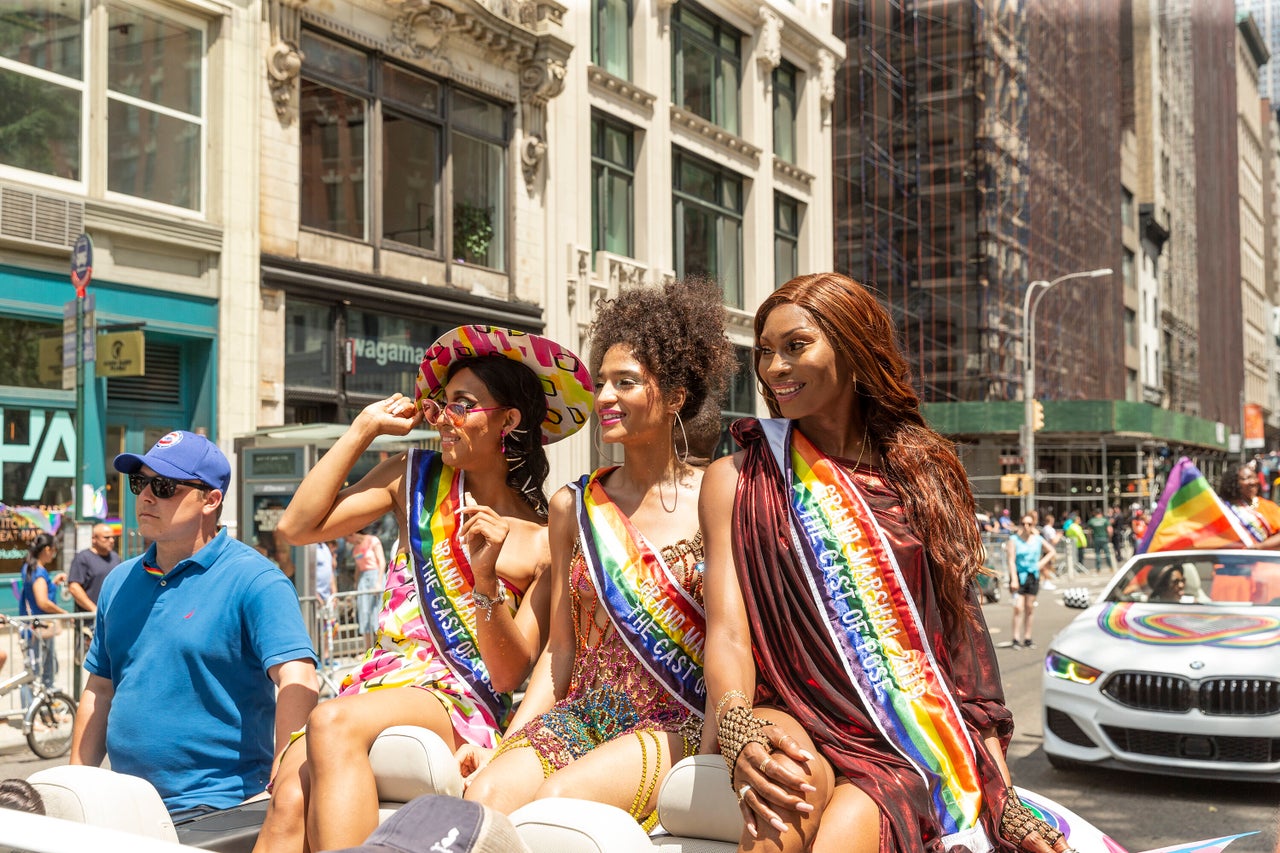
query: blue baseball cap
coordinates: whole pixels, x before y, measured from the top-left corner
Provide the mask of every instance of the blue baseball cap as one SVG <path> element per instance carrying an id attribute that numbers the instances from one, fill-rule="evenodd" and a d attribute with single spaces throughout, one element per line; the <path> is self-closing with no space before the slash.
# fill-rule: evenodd
<path id="1" fill-rule="evenodd" d="M 229 462 L 218 446 L 204 436 L 183 430 L 177 430 L 164 435 L 147 453 L 142 455 L 126 453 L 117 455 L 112 463 L 115 470 L 127 474 L 137 473 L 144 464 L 161 476 L 179 480 L 197 480 L 226 493 L 230 484 L 231 474 Z"/>

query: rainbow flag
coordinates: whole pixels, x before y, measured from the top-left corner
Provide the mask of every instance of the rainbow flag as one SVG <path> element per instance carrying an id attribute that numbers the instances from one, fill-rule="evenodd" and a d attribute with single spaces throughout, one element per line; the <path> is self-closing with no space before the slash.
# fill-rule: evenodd
<path id="1" fill-rule="evenodd" d="M 1215 493 L 1204 476 L 1187 457 L 1181 457 L 1172 470 L 1143 539 L 1138 543 L 1135 553 L 1192 549 L 1234 548 L 1253 542 L 1238 518 Z"/>

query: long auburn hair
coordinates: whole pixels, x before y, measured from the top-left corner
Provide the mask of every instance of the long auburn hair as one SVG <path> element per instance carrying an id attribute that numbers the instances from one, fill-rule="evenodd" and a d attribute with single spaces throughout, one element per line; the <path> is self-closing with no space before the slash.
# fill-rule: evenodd
<path id="1" fill-rule="evenodd" d="M 883 475 L 896 488 L 912 528 L 922 541 L 946 620 L 953 628 L 966 612 L 971 582 L 983 566 L 983 549 L 975 520 L 976 507 L 968 479 L 951 442 L 925 424 L 907 362 L 897 346 L 895 330 L 887 312 L 862 285 L 838 273 L 820 273 L 794 278 L 766 298 L 755 314 L 754 330 L 758 342 L 769 314 L 780 305 L 793 304 L 805 310 L 836 353 L 841 366 L 856 380 L 856 407 L 871 440 L 883 459 Z M 754 361 L 758 384 L 773 417 L 781 416 L 775 397 L 761 377 L 758 351 Z"/>

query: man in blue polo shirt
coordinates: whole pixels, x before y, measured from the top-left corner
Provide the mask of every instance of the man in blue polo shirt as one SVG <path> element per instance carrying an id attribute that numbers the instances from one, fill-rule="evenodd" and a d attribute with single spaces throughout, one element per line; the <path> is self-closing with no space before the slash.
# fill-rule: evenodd
<path id="1" fill-rule="evenodd" d="M 171 814 L 230 807 L 266 789 L 274 758 L 306 720 L 317 697 L 316 661 L 292 584 L 268 559 L 231 536 L 218 524 L 230 479 L 230 464 L 217 446 L 201 435 L 176 430 L 162 437 L 146 455 L 122 454 L 113 460 L 116 470 L 129 475 L 129 488 L 136 496 L 137 530 L 153 544 L 142 556 L 122 563 L 105 580 L 99 597 L 94 637 L 84 665 L 90 674 L 79 705 L 70 763 L 98 766 L 108 756 L 113 770 L 145 778 L 157 788 Z"/>

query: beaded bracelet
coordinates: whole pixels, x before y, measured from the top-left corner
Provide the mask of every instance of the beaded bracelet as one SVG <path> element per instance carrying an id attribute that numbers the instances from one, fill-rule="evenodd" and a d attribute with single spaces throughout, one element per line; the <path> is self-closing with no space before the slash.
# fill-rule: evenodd
<path id="1" fill-rule="evenodd" d="M 718 723 L 720 719 L 722 710 L 727 702 L 734 698 L 741 699 L 749 709 L 751 703 L 749 698 L 742 691 L 734 689 L 725 693 L 719 701 L 715 709 L 714 716 Z"/>
<path id="2" fill-rule="evenodd" d="M 746 745 L 753 742 L 761 745 L 771 754 L 774 748 L 762 732 L 764 726 L 769 725 L 768 721 L 754 716 L 750 708 L 743 706 L 735 706 L 728 710 L 719 724 L 718 735 L 721 752 L 732 779 L 737 760 Z"/>

